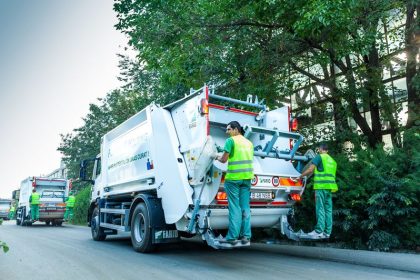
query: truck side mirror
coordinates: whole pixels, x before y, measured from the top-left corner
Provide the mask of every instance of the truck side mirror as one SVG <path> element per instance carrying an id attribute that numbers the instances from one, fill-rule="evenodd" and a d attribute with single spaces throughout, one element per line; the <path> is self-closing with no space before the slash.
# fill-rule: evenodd
<path id="1" fill-rule="evenodd" d="M 81 181 L 85 181 L 90 183 L 93 184 L 94 184 L 94 180 L 87 178 L 87 170 L 88 162 L 90 162 L 93 160 L 91 159 L 86 159 L 82 161 L 81 160 L 79 174 L 79 178 Z"/>
<path id="2" fill-rule="evenodd" d="M 16 200 L 19 199 L 18 192 L 17 190 L 16 190 L 12 192 L 12 199 Z"/>

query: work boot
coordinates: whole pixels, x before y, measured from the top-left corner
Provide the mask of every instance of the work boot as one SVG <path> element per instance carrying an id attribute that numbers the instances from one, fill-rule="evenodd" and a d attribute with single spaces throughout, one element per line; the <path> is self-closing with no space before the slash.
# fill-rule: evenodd
<path id="1" fill-rule="evenodd" d="M 242 237 L 240 240 L 242 245 L 250 245 L 250 239 L 247 237 Z"/>
<path id="2" fill-rule="evenodd" d="M 218 240 L 220 242 L 218 243 L 224 244 L 228 244 L 235 245 L 240 241 L 236 239 L 234 240 L 227 240 L 226 238 L 223 238 Z"/>
<path id="3" fill-rule="evenodd" d="M 330 234 L 328 234 L 324 232 L 323 234 L 323 238 L 328 239 L 330 238 Z"/>
<path id="4" fill-rule="evenodd" d="M 323 233 L 319 233 L 314 230 L 312 232 L 308 233 L 309 236 L 313 238 L 323 238 L 324 236 L 324 234 Z"/>

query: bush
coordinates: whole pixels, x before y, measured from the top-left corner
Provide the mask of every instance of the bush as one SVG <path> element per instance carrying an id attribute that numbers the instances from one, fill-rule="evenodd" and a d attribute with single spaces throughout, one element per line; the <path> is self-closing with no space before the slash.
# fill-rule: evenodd
<path id="1" fill-rule="evenodd" d="M 73 224 L 86 225 L 87 223 L 87 217 L 88 209 L 90 204 L 91 188 L 90 186 L 86 186 L 79 191 L 76 196 L 76 200 L 74 208 Z"/>
<path id="2" fill-rule="evenodd" d="M 370 149 L 360 150 L 351 155 L 352 161 L 348 154 L 331 151 L 331 155 L 335 158 L 338 164 L 337 179 L 339 190 L 334 196 L 334 224 L 332 240 L 343 242 L 350 248 L 365 248 L 384 251 L 395 249 L 414 249 L 418 246 L 420 238 L 420 225 L 418 217 L 419 210 L 418 205 L 420 198 L 420 147 L 419 134 L 411 131 L 406 131 L 404 137 L 404 148 L 397 148 L 387 152 L 381 146 L 374 150 Z M 309 183 L 301 204 L 296 206 L 296 223 L 295 230 L 301 228 L 308 232 L 313 229 L 315 222 L 315 210 L 312 187 L 312 183 Z"/>

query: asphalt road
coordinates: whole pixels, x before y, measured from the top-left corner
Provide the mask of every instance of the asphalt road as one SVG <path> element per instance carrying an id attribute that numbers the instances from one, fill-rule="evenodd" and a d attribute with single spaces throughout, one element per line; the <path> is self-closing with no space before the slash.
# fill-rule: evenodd
<path id="1" fill-rule="evenodd" d="M 420 275 L 415 273 L 321 260 L 312 258 L 296 257 L 279 253 L 274 250 L 267 250 L 258 246 L 233 250 L 214 250 L 199 242 L 185 241 L 177 244 L 160 247 L 157 252 L 150 254 L 143 254 L 137 253 L 132 249 L 130 239 L 126 237 L 108 237 L 106 241 L 100 242 L 93 241 L 90 236 L 90 228 L 78 226 L 66 225 L 59 227 L 48 227 L 41 223 L 28 227 L 15 226 L 14 221 L 6 221 L 0 227 L 0 240 L 4 241 L 10 246 L 10 250 L 7 254 L 0 253 L 0 280 L 70 279 L 74 280 L 93 279 L 205 279 L 232 279 L 236 280 L 249 279 L 258 280 L 273 279 L 354 279 L 358 280 L 367 279 L 420 279 Z"/>

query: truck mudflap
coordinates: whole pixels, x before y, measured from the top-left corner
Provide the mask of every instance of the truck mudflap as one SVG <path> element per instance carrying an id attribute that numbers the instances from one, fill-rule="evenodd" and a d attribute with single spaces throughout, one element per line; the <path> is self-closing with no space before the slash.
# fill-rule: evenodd
<path id="1" fill-rule="evenodd" d="M 283 215 L 280 219 L 280 230 L 282 234 L 287 236 L 290 239 L 296 241 L 312 241 L 328 239 L 327 237 L 315 237 L 308 234 L 300 230 L 297 232 L 293 231 L 293 229 L 289 223 L 287 217 L 287 215 Z"/>

